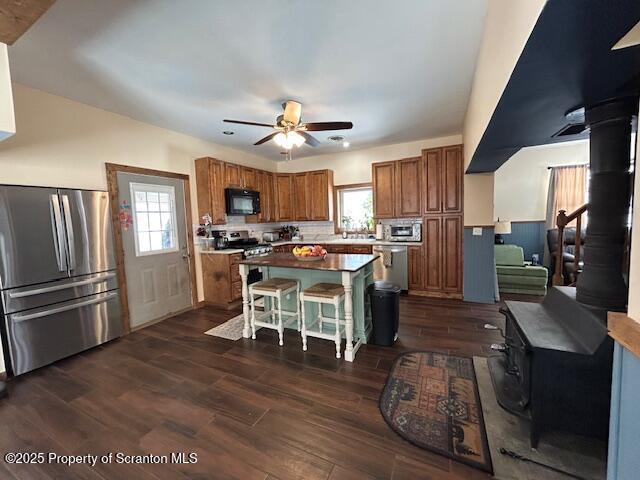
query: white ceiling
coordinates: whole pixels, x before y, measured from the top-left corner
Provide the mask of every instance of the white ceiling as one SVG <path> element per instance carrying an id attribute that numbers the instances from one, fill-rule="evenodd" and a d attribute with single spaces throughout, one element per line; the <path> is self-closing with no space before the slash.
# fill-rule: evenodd
<path id="1" fill-rule="evenodd" d="M 271 132 L 266 128 L 224 124 L 222 118 L 272 123 L 286 98 L 303 102 L 302 121 L 353 121 L 353 130 L 343 132 L 354 149 L 461 133 L 486 12 L 486 0 L 321 0 L 60 0 L 9 50 L 13 81 L 130 117 L 276 160 L 282 158 L 273 142 L 258 147 L 251 144 Z M 315 149 L 306 145 L 294 153 L 294 158 L 335 151 L 339 148 L 327 141 L 327 137 L 341 132 L 314 132 L 323 144 Z M 223 136 L 222 130 L 234 130 L 235 136 Z"/>

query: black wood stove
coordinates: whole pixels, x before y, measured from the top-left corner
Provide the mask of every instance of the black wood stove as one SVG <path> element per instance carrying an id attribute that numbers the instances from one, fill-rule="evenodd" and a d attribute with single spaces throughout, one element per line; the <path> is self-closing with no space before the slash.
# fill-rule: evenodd
<path id="1" fill-rule="evenodd" d="M 613 342 L 607 335 L 606 321 L 602 310 L 592 309 L 577 302 L 575 298 L 575 289 L 570 287 L 554 287 L 547 295 L 542 304 L 525 302 L 506 301 L 507 308 L 500 311 L 506 316 L 505 347 L 503 352 L 489 357 L 488 362 L 493 384 L 499 404 L 507 410 L 530 420 L 531 447 L 536 448 L 541 434 L 546 430 L 560 430 L 606 439 L 608 433 L 611 381 Z"/>

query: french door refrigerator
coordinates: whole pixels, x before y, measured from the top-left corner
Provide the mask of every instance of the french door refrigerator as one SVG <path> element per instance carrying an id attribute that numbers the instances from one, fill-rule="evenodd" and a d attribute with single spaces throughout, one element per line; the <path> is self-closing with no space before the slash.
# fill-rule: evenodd
<path id="1" fill-rule="evenodd" d="M 108 192 L 4 185 L 0 189 L 0 292 L 2 304 L 2 337 L 9 372 L 18 375 L 87 349 L 122 335 L 123 331 L 108 198 Z"/>

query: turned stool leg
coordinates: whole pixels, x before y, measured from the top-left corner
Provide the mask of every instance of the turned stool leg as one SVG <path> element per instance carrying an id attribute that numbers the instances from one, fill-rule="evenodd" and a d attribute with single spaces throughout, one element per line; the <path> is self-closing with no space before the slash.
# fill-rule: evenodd
<path id="1" fill-rule="evenodd" d="M 278 324 L 279 346 L 283 346 L 284 342 L 283 341 L 283 331 L 284 331 L 282 319 L 282 297 L 279 293 L 277 296 L 277 302 L 278 306 L 277 310 L 278 318 Z"/>
<path id="2" fill-rule="evenodd" d="M 341 342 L 340 330 L 339 325 L 339 299 L 334 300 L 335 316 L 335 334 L 336 354 L 336 358 L 341 358 L 340 348 Z"/>
<path id="3" fill-rule="evenodd" d="M 297 309 L 297 329 L 299 333 L 301 330 L 301 321 L 300 292 L 300 283 L 298 280 L 297 285 L 296 295 Z"/>
<path id="4" fill-rule="evenodd" d="M 254 292 L 249 292 L 250 299 L 251 319 L 251 323 L 250 321 L 251 327 L 252 335 L 251 337 L 252 339 L 256 339 L 256 335 L 255 314 L 255 297 L 253 293 Z"/>
<path id="5" fill-rule="evenodd" d="M 301 311 L 301 332 L 303 351 L 307 351 L 307 338 L 306 331 L 305 312 L 305 308 L 304 297 L 302 296 L 299 300 Z"/>

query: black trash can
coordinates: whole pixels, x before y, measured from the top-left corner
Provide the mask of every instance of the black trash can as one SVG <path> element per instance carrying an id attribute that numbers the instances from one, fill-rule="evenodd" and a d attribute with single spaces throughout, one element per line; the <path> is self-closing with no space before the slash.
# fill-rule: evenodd
<path id="1" fill-rule="evenodd" d="M 367 291 L 370 300 L 373 328 L 370 343 L 383 346 L 390 346 L 394 343 L 398 329 L 399 315 L 399 300 L 401 291 L 400 287 L 389 282 L 383 281 L 376 281 L 368 286 Z"/>

